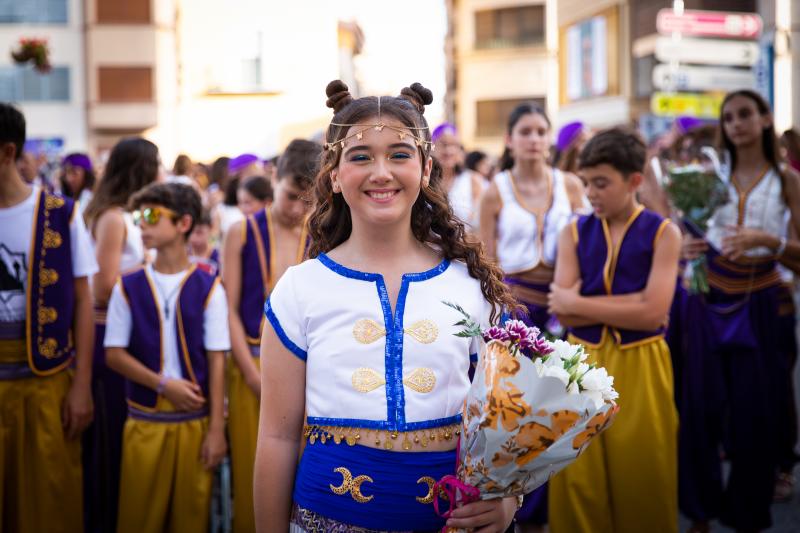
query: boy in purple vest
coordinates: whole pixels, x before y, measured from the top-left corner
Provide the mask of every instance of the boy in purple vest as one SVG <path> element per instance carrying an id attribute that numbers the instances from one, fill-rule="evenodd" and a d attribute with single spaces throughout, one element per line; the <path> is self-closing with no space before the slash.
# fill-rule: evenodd
<path id="1" fill-rule="evenodd" d="M 163 532 L 206 531 L 208 527 L 213 470 L 223 458 L 227 449 L 224 432 L 224 352 L 230 348 L 225 295 L 218 278 L 192 264 L 188 255 L 187 239 L 201 213 L 201 199 L 191 186 L 174 183 L 154 183 L 135 195 L 131 201 L 135 219 L 142 229 L 142 237 L 146 248 L 156 248 L 157 254 L 154 263 L 124 276 L 114 288 L 109 304 L 105 344 L 108 365 L 126 378 L 129 410 L 124 430 L 119 503 L 118 532 L 158 531 Z"/>
<path id="2" fill-rule="evenodd" d="M 49 194 L 38 185 L 30 185 L 22 179 L 16 167 L 25 139 L 25 120 L 19 110 L 0 102 L 0 531 L 24 533 L 83 531 L 81 448 L 79 436 L 92 420 L 93 406 L 90 386 L 94 328 L 88 278 L 97 270 L 88 235 L 76 205 L 69 199 Z"/>
<path id="3" fill-rule="evenodd" d="M 267 296 L 288 267 L 300 263 L 304 258 L 307 242 L 305 219 L 311 204 L 311 191 L 317 171 L 322 148 L 318 143 L 296 139 L 291 142 L 279 159 L 272 205 L 233 225 L 225 236 L 222 275 L 228 297 L 228 302 L 233 364 L 229 365 L 228 391 L 229 403 L 229 433 L 231 444 L 231 462 L 234 499 L 234 515 L 233 528 L 236 533 L 251 533 L 255 531 L 253 503 L 253 470 L 258 428 L 260 391 L 261 387 L 259 348 L 264 316 L 263 309 Z"/>
<path id="4" fill-rule="evenodd" d="M 580 217 L 564 229 L 560 237 L 555 278 L 549 298 L 550 309 L 570 331 L 570 342 L 585 344 L 596 363 L 614 376 L 620 410 L 613 425 L 572 465 L 552 479 L 550 485 L 550 527 L 553 533 L 593 532 L 602 533 L 677 532 L 677 415 L 673 400 L 673 381 L 670 354 L 664 339 L 665 326 L 676 283 L 681 236 L 674 224 L 638 204 L 635 191 L 642 184 L 646 146 L 637 133 L 616 127 L 595 135 L 580 153 L 580 171 L 587 184 L 587 195 L 595 212 Z"/>

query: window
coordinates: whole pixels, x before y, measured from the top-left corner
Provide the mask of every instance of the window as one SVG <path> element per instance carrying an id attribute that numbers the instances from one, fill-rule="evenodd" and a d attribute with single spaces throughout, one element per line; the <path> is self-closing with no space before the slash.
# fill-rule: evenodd
<path id="1" fill-rule="evenodd" d="M 151 11 L 150 6 L 151 0 L 97 0 L 97 21 L 100 23 L 118 23 L 149 24 L 151 21 Z"/>
<path id="2" fill-rule="evenodd" d="M 70 100 L 70 72 L 68 67 L 53 67 L 48 74 L 41 74 L 31 67 L 1 67 L 0 72 L 0 101 L 33 102 L 42 102 L 61 101 L 66 102 Z"/>
<path id="3" fill-rule="evenodd" d="M 151 67 L 99 67 L 98 71 L 99 91 L 99 102 L 149 102 L 153 100 L 153 80 Z"/>
<path id="4" fill-rule="evenodd" d="M 63 24 L 67 22 L 67 0 L 0 0 L 0 23 L 59 23 Z"/>
<path id="5" fill-rule="evenodd" d="M 475 48 L 480 49 L 505 48 L 528 46 L 543 45 L 545 41 L 545 5 L 530 5 L 532 6 L 515 7 L 492 10 L 479 11 L 475 13 Z"/>
<path id="6" fill-rule="evenodd" d="M 501 136 L 506 133 L 507 123 L 508 118 L 514 108 L 523 103 L 532 103 L 544 108 L 545 102 L 544 98 L 532 98 L 495 100 L 477 101 L 477 127 L 476 132 L 478 137 L 492 137 Z"/>

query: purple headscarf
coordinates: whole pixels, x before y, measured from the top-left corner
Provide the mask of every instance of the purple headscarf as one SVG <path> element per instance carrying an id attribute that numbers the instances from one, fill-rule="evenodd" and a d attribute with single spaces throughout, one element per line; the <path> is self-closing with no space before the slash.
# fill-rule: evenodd
<path id="1" fill-rule="evenodd" d="M 228 164 L 228 170 L 230 174 L 235 174 L 242 170 L 248 166 L 256 162 L 261 161 L 259 157 L 253 154 L 248 153 L 244 153 L 230 160 Z"/>
<path id="2" fill-rule="evenodd" d="M 82 153 L 71 153 L 63 158 L 62 162 L 62 166 L 71 165 L 69 166 L 81 168 L 88 172 L 92 172 L 93 168 L 90 158 L 86 154 Z"/>
<path id="3" fill-rule="evenodd" d="M 680 133 L 684 134 L 695 128 L 704 124 L 705 123 L 701 120 L 691 116 L 680 116 L 675 119 L 675 123 Z"/>
<path id="4" fill-rule="evenodd" d="M 432 142 L 436 142 L 440 137 L 446 134 L 457 135 L 457 131 L 455 126 L 449 122 L 445 122 L 437 126 L 432 132 L 431 137 Z"/>
<path id="5" fill-rule="evenodd" d="M 557 138 L 556 147 L 559 151 L 565 151 L 585 127 L 583 122 L 579 121 L 574 122 L 570 122 L 560 128 Z"/>

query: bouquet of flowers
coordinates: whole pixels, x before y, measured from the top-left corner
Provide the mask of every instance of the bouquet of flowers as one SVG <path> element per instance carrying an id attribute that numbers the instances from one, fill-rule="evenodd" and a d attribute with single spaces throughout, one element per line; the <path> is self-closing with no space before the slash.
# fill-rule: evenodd
<path id="1" fill-rule="evenodd" d="M 12 59 L 18 64 L 24 64 L 28 62 L 32 62 L 35 69 L 41 73 L 46 73 L 50 71 L 51 67 L 49 60 L 49 51 L 46 39 L 26 38 L 21 38 L 19 42 L 19 48 L 11 52 Z"/>
<path id="2" fill-rule="evenodd" d="M 715 210 L 728 201 L 728 188 L 715 170 L 699 164 L 686 165 L 669 169 L 665 185 L 666 192 L 672 204 L 679 212 L 688 230 L 696 236 L 703 236 L 708 229 L 708 223 Z M 684 271 L 684 283 L 691 294 L 707 293 L 709 289 L 707 278 L 707 260 L 704 254 L 695 259 L 689 260 Z"/>
<path id="3" fill-rule="evenodd" d="M 475 375 L 463 408 L 463 425 L 460 437 L 458 478 L 440 480 L 440 487 L 450 501 L 462 504 L 470 501 L 527 494 L 543 484 L 553 475 L 573 462 L 592 440 L 610 425 L 618 409 L 614 401 L 619 396 L 613 387 L 613 379 L 604 368 L 587 363 L 588 356 L 583 346 L 557 340 L 552 343 L 542 338 L 537 328 L 527 326 L 519 320 L 508 320 L 502 325 L 482 330 L 459 305 L 447 303 L 465 317 L 457 324 L 465 327 L 457 336 L 467 337 L 480 336 L 487 343 L 479 359 Z"/>

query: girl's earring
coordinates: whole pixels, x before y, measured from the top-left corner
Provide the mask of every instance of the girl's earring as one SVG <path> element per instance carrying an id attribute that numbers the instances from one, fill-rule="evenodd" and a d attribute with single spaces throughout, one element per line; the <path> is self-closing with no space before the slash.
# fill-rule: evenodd
<path id="1" fill-rule="evenodd" d="M 429 184 L 429 180 L 430 180 L 429 176 L 423 176 L 422 180 L 422 184 L 423 188 L 427 188 Z"/>

